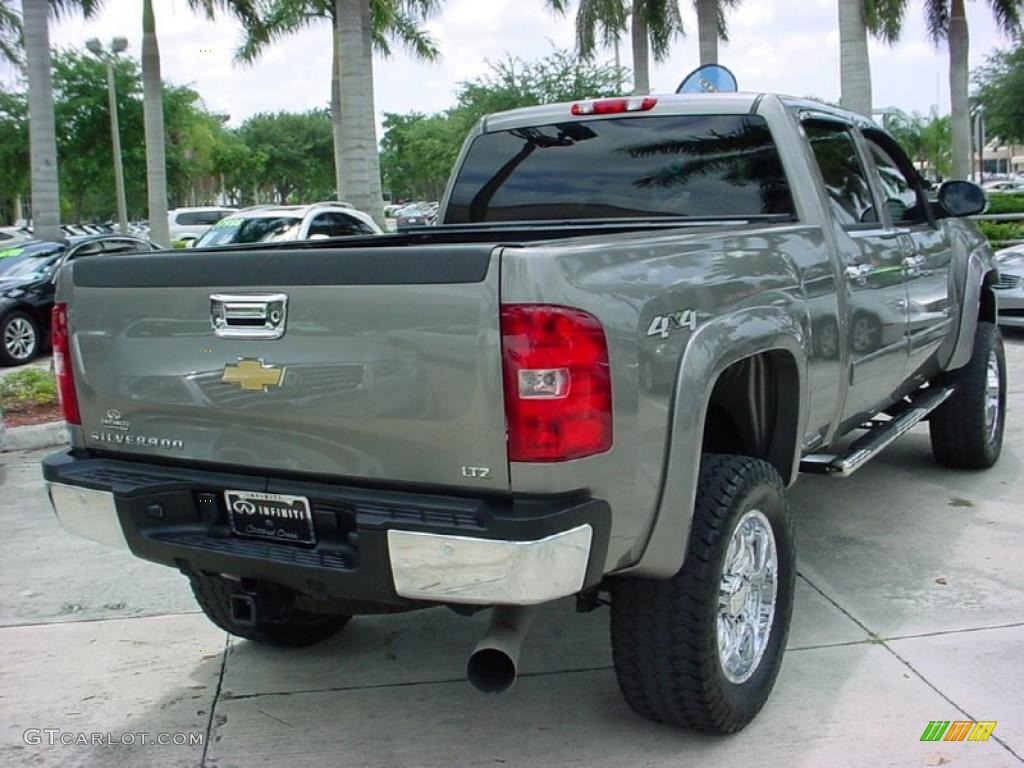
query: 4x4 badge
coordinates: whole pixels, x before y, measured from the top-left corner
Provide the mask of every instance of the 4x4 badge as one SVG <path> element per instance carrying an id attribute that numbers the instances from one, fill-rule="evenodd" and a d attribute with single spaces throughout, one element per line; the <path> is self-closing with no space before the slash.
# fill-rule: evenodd
<path id="1" fill-rule="evenodd" d="M 262 359 L 242 358 L 238 363 L 225 365 L 221 381 L 225 383 L 238 383 L 243 390 L 256 391 L 267 391 L 267 387 L 280 387 L 286 370 L 284 366 L 265 365 Z"/>

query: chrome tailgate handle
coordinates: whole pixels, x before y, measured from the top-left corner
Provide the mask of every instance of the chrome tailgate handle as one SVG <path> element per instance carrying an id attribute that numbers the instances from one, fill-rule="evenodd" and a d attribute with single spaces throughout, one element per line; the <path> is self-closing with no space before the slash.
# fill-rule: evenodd
<path id="1" fill-rule="evenodd" d="M 216 336 L 224 338 L 245 339 L 276 339 L 283 336 L 286 328 L 287 306 L 287 295 L 282 293 L 276 294 L 211 294 L 210 299 L 211 323 Z"/>

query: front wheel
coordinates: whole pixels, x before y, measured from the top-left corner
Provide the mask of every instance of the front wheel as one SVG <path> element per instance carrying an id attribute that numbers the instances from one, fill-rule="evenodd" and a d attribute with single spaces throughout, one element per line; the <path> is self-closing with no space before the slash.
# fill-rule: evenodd
<path id="1" fill-rule="evenodd" d="M 717 733 L 737 732 L 750 722 L 766 702 L 781 666 L 792 608 L 795 579 L 795 554 L 792 525 L 780 475 L 768 462 L 745 456 L 707 455 L 703 458 L 688 551 L 682 570 L 667 580 L 620 577 L 611 580 L 611 635 L 617 680 L 627 702 L 638 714 L 655 721 Z"/>
<path id="2" fill-rule="evenodd" d="M 950 379 L 956 391 L 931 414 L 929 424 L 933 455 L 940 464 L 948 467 L 982 469 L 993 466 L 1000 456 L 1004 430 L 1006 399 L 1006 376 L 1004 347 L 998 326 L 988 322 L 978 322 L 972 356 L 967 365 L 953 374 Z"/>
<path id="3" fill-rule="evenodd" d="M 7 366 L 21 365 L 29 362 L 37 356 L 42 346 L 40 329 L 34 319 L 27 313 L 20 311 L 13 311 L 0 319 L 0 365 Z"/>

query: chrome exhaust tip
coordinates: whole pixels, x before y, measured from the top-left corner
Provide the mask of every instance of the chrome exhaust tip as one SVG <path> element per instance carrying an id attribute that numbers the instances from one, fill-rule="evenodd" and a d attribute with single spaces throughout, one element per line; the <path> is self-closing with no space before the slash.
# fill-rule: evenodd
<path id="1" fill-rule="evenodd" d="M 501 693 L 509 689 L 517 679 L 519 658 L 523 642 L 534 617 L 534 607 L 500 606 L 493 609 L 488 627 L 469 659 L 467 665 L 467 678 L 477 689 L 485 693 Z"/>

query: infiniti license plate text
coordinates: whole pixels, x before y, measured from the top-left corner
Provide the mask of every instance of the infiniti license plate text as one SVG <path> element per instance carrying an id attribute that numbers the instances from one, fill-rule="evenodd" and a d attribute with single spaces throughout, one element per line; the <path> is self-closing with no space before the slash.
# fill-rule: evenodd
<path id="1" fill-rule="evenodd" d="M 224 492 L 233 532 L 240 536 L 269 539 L 283 542 L 313 544 L 315 537 L 309 500 L 305 497 L 248 491 L 236 491 L 228 490 Z"/>

